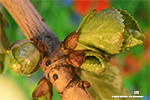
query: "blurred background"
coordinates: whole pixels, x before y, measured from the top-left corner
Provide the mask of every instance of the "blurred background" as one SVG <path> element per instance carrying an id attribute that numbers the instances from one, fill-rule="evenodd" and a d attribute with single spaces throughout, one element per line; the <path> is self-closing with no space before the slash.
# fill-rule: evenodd
<path id="1" fill-rule="evenodd" d="M 110 63 L 117 66 L 121 71 L 122 76 L 124 81 L 123 84 L 131 93 L 134 93 L 134 91 L 139 91 L 139 96 L 143 96 L 145 97 L 140 100 L 150 100 L 150 62 L 149 64 L 150 56 L 150 18 L 150 1 L 146 0 L 92 0 L 38 0 L 30 0 L 40 14 L 45 20 L 48 25 L 54 32 L 59 38 L 62 42 L 65 38 L 65 37 L 77 28 L 85 14 L 89 13 L 91 10 L 96 9 L 99 11 L 105 8 L 120 8 L 123 10 L 125 10 L 131 14 L 138 22 L 143 33 L 147 37 L 142 45 L 138 45 L 132 48 L 127 52 L 121 54 L 114 57 L 110 60 Z M 23 75 L 19 75 L 15 74 L 10 70 L 8 62 L 9 62 L 8 55 L 5 55 L 5 65 L 3 73 L 4 74 L 0 76 L 1 81 L 0 84 L 1 90 L 3 89 L 7 92 L 4 92 L 0 91 L 0 98 L 4 97 L 6 97 L 2 95 L 10 92 L 15 94 L 15 93 L 20 95 L 22 99 L 18 99 L 19 100 L 28 100 L 32 97 L 32 93 L 38 82 L 43 76 L 44 78 L 44 74 L 41 69 L 36 72 L 29 77 Z M 13 19 L 6 10 L 4 10 L 6 13 L 5 17 L 7 20 L 9 24 L 9 26 L 5 28 L 5 32 L 8 38 L 10 44 L 20 39 L 24 39 L 25 37 L 22 32 Z M 55 89 L 53 89 L 53 96 L 52 100 L 60 100 L 60 98 Z M 5 86 L 5 84 L 7 88 L 1 88 Z M 5 96 L 8 97 L 12 97 L 7 95 Z M 18 98 L 14 98 L 14 100 L 15 100 Z"/>

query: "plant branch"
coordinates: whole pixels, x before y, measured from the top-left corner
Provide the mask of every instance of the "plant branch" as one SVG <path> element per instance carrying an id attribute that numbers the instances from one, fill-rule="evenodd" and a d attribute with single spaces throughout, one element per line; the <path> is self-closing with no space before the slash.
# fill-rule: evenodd
<path id="1" fill-rule="evenodd" d="M 54 86 L 61 97 L 61 99 L 68 100 L 73 100 L 71 99 L 80 100 L 93 100 L 93 98 L 84 87 L 84 83 L 76 73 L 75 70 L 75 68 L 66 60 L 68 56 L 71 52 L 64 46 L 64 42 L 61 43 L 59 39 L 58 38 L 47 25 L 45 22 L 33 6 L 29 1 L 30 0 L 0 0 L 0 1 L 3 5 L 8 11 L 12 16 L 23 32 L 24 34 L 28 39 L 33 38 L 38 41 L 41 41 L 47 49 L 43 49 L 45 50 L 47 55 L 45 55 L 42 61 L 42 68 L 44 72 L 46 77 Z M 48 65 L 47 63 L 48 61 Z"/>
<path id="2" fill-rule="evenodd" d="M 34 38 L 42 40 L 44 42 L 48 42 L 48 45 L 50 45 L 48 49 L 50 50 L 48 51 L 51 51 L 56 48 L 56 45 L 57 47 L 59 43 L 60 45 L 60 40 L 58 38 L 54 33 L 47 25 L 44 20 L 39 14 L 32 4 L 31 4 L 29 0 L 0 0 L 0 1 L 2 4 L 8 11 L 14 19 L 26 37 L 26 38 L 31 39 L 29 38 Z"/>

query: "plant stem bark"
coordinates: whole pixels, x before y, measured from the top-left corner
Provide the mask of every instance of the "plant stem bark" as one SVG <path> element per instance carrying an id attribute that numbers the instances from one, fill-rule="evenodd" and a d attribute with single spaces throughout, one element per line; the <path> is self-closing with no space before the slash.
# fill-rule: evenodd
<path id="1" fill-rule="evenodd" d="M 23 32 L 27 39 L 33 38 L 36 39 L 38 41 L 42 41 L 45 45 L 47 49 L 47 54 L 48 55 L 44 56 L 42 63 L 42 68 L 44 72 L 46 77 L 54 86 L 61 97 L 61 99 L 68 100 L 93 100 L 93 98 L 84 87 L 83 84 L 84 83 L 76 73 L 75 70 L 75 68 L 66 61 L 67 55 L 69 54 L 68 50 L 65 50 L 65 48 L 58 38 L 53 32 L 47 25 L 44 20 L 39 14 L 29 0 L 0 0 L 0 1 L 2 4 L 8 11 L 14 19 Z M 46 64 L 47 60 L 48 62 L 50 59 L 51 64 L 49 65 Z"/>

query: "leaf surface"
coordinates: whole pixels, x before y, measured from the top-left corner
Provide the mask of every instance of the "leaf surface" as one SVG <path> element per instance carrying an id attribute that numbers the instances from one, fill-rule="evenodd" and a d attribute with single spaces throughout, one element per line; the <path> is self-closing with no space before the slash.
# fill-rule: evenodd
<path id="1" fill-rule="evenodd" d="M 92 72 L 97 73 L 103 72 L 105 69 L 105 62 L 103 61 L 104 59 L 100 53 L 92 52 L 93 51 L 89 51 L 84 53 L 86 54 L 85 57 L 85 62 L 81 65 L 80 69 L 81 68 L 88 71 Z"/>
<path id="2" fill-rule="evenodd" d="M 127 51 L 134 46 L 140 44 L 142 44 L 145 38 L 144 34 L 141 33 L 141 30 L 136 20 L 128 13 L 127 12 L 127 11 L 119 9 L 117 10 L 120 11 L 120 12 L 123 16 L 124 22 L 123 22 L 125 26 L 124 37 L 123 35 L 124 40 L 121 52 L 123 52 Z"/>
<path id="3" fill-rule="evenodd" d="M 120 73 L 120 70 L 115 66 L 113 66 L 108 63 L 106 63 L 106 71 L 102 73 L 97 74 L 86 71 L 82 71 L 81 78 L 84 80 L 88 81 L 91 85 L 91 86 L 88 90 L 93 97 L 97 100 L 121 100 L 121 98 L 114 98 L 111 96 L 118 96 L 131 95 L 125 88 L 124 89 L 122 84 L 123 82 L 122 77 Z"/>
<path id="4" fill-rule="evenodd" d="M 98 12 L 95 10 L 94 10 L 86 16 L 85 16 L 76 32 L 78 33 L 79 37 L 78 41 L 78 45 L 77 45 L 76 49 L 93 50 L 91 51 L 101 52 L 101 51 L 105 52 L 109 54 L 114 54 L 119 53 L 119 50 L 121 50 L 122 43 L 124 39 L 123 38 L 123 34 L 124 26 L 122 16 L 119 11 L 118 11 L 115 9 L 105 9 L 99 12 Z"/>

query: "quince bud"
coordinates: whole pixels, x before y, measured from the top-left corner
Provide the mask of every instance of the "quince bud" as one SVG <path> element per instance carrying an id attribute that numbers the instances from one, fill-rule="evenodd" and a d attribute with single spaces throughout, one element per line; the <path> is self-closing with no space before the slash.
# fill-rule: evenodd
<path id="1" fill-rule="evenodd" d="M 12 44 L 12 45 L 7 51 L 7 52 L 9 56 L 10 61 L 9 66 L 13 72 L 18 73 L 16 74 L 21 74 L 29 76 L 34 72 L 38 63 L 40 59 L 40 53 L 36 47 L 35 46 L 33 41 L 26 39 L 22 39 L 24 40 L 19 40 Z"/>

